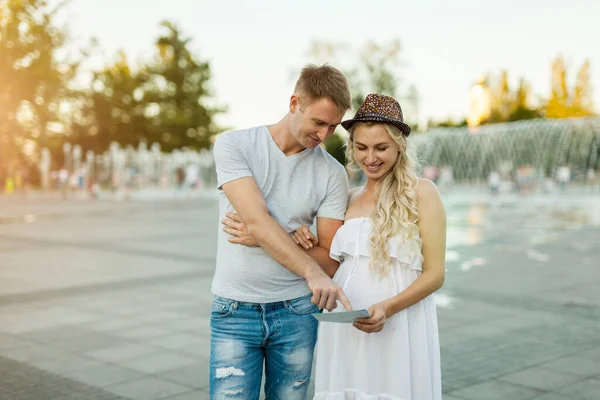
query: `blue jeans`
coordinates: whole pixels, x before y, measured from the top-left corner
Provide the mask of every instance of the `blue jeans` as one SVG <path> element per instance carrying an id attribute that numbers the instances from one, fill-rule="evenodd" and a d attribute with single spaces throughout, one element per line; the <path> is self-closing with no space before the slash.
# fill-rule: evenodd
<path id="1" fill-rule="evenodd" d="M 247 303 L 214 296 L 211 313 L 210 398 L 214 400 L 227 399 L 259 399 L 263 368 L 263 363 L 265 370 L 265 392 L 267 400 L 286 400 L 305 399 L 310 381 L 313 357 L 317 334 L 318 321 L 310 315 L 320 310 L 311 301 L 311 295 L 285 301 L 269 303 Z"/>

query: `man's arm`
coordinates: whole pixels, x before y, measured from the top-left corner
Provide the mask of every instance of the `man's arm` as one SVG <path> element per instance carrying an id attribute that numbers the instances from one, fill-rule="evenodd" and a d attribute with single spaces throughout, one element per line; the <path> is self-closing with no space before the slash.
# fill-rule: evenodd
<path id="1" fill-rule="evenodd" d="M 291 237 L 301 249 L 304 249 L 321 267 L 328 276 L 333 277 L 339 266 L 338 262 L 330 258 L 330 250 L 333 237 L 339 228 L 344 222 L 340 220 L 327 218 L 317 218 L 317 233 L 321 240 L 318 239 L 307 226 L 303 226 L 296 231 Z M 223 225 L 223 230 L 231 236 L 228 241 L 232 243 L 239 244 L 249 247 L 260 247 L 257 241 L 248 231 L 240 216 L 236 213 L 227 213 L 226 218 L 221 221 Z"/>
<path id="2" fill-rule="evenodd" d="M 317 231 L 320 241 L 307 226 L 303 226 L 291 235 L 292 239 L 314 259 L 321 267 L 328 276 L 333 277 L 339 266 L 338 262 L 329 257 L 332 238 L 344 221 L 328 218 L 317 218 Z M 240 216 L 236 213 L 227 213 L 226 218 L 221 221 L 223 225 L 223 230 L 231 236 L 228 241 L 232 243 L 239 244 L 249 247 L 260 247 L 257 241 L 248 231 Z"/>
<path id="3" fill-rule="evenodd" d="M 230 202 L 241 218 L 245 223 L 246 228 L 259 244 L 271 257 L 290 270 L 306 280 L 313 294 L 313 303 L 318 304 L 320 308 L 331 310 L 336 307 L 336 300 L 340 300 L 347 310 L 351 310 L 351 305 L 340 287 L 335 284 L 323 271 L 314 259 L 299 248 L 284 229 L 269 215 L 266 203 L 253 177 L 244 177 L 223 184 L 222 188 Z"/>
<path id="4" fill-rule="evenodd" d="M 343 166 L 338 165 L 329 177 L 327 192 L 317 212 L 317 225 L 318 247 L 313 247 L 309 252 L 319 263 L 325 272 L 332 278 L 340 264 L 336 261 L 331 259 L 329 255 L 332 241 L 336 232 L 343 224 L 344 217 L 348 206 L 349 190 L 349 185 L 346 171 Z"/>

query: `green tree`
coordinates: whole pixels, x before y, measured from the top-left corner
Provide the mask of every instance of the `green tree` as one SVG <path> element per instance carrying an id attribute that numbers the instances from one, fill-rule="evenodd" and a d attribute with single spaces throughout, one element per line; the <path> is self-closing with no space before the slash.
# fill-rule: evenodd
<path id="1" fill-rule="evenodd" d="M 541 116 L 540 111 L 530 104 L 530 86 L 523 77 L 519 81 L 519 86 L 513 91 L 510 86 L 508 70 L 502 70 L 498 78 L 488 74 L 484 81 L 489 84 L 490 104 L 489 118 L 481 121 L 482 124 L 503 122 L 537 118 Z"/>
<path id="2" fill-rule="evenodd" d="M 161 25 L 167 32 L 158 38 L 156 44 L 157 53 L 153 61 L 145 68 L 140 71 L 140 77 L 144 82 L 142 87 L 146 104 L 145 113 L 149 120 L 147 131 L 150 141 L 161 143 L 163 149 L 170 150 L 184 146 L 195 148 L 209 147 L 213 136 L 220 131 L 213 118 L 225 109 L 213 105 L 212 95 L 209 84 L 211 77 L 211 70 L 208 62 L 198 59 L 189 49 L 190 38 L 184 38 L 178 27 L 170 22 L 163 22 Z"/>
<path id="3" fill-rule="evenodd" d="M 0 2 L 0 81 L 2 85 L 0 92 L 0 169 L 8 170 L 27 146 L 31 151 L 38 145 L 46 146 L 50 142 L 52 134 L 65 134 L 65 126 L 60 111 L 71 94 L 68 85 L 77 72 L 81 59 L 74 61 L 65 48 L 68 39 L 65 29 L 57 26 L 55 22 L 57 14 L 65 3 L 60 3 L 56 6 L 51 6 L 51 2 L 46 0 L 5 0 Z"/>
<path id="4" fill-rule="evenodd" d="M 343 165 L 346 165 L 345 148 L 345 139 L 340 135 L 335 133 L 325 140 L 324 144 L 327 151 L 330 154 L 339 162 Z"/>
<path id="5" fill-rule="evenodd" d="M 512 107 L 510 115 L 508 117 L 508 121 L 513 121 L 538 118 L 542 116 L 539 110 L 531 107 L 529 98 L 530 96 L 530 86 L 522 77 L 519 82 L 519 85 L 514 95 L 513 107 Z"/>
<path id="6" fill-rule="evenodd" d="M 358 47 L 347 44 L 316 40 L 311 43 L 307 52 L 308 57 L 320 63 L 329 63 L 340 69 L 347 77 L 350 85 L 352 96 L 353 110 L 357 111 L 368 93 L 377 93 L 392 96 L 400 102 L 407 124 L 416 124 L 419 98 L 416 86 L 405 82 L 401 74 L 405 66 L 404 61 L 401 56 L 401 43 L 397 39 L 384 43 L 377 43 L 369 41 Z M 325 142 L 325 149 L 344 165 L 345 163 L 343 135 L 335 134 Z"/>
<path id="7" fill-rule="evenodd" d="M 160 25 L 166 32 L 155 40 L 155 53 L 152 58 L 138 67 L 131 65 L 124 52 L 118 52 L 114 61 L 94 73 L 90 90 L 84 93 L 79 119 L 72 129 L 74 141 L 97 151 L 105 151 L 113 141 L 123 145 L 136 145 L 142 141 L 160 144 L 163 150 L 170 151 L 176 148 L 187 147 L 197 149 L 210 146 L 212 136 L 220 131 L 213 118 L 224 109 L 212 106 L 213 101 L 209 86 L 211 75 L 209 62 L 199 60 L 189 49 L 190 39 L 182 37 L 181 31 L 172 23 L 164 22 Z"/>
<path id="8" fill-rule="evenodd" d="M 377 43 L 373 41 L 369 41 L 359 47 L 346 44 L 321 41 L 313 41 L 308 50 L 308 56 L 319 62 L 332 64 L 341 69 L 349 80 L 353 101 L 353 109 L 356 111 L 368 93 L 379 93 L 394 97 L 401 103 L 405 115 L 410 121 L 417 122 L 415 112 L 418 108 L 418 91 L 416 87 L 403 80 L 402 73 L 406 64 L 401 56 L 401 45 L 400 40 L 396 39 L 386 43 Z M 410 108 L 412 112 L 405 112 Z"/>
<path id="9" fill-rule="evenodd" d="M 107 65 L 104 69 L 94 72 L 90 90 L 82 94 L 83 99 L 81 117 L 73 124 L 71 141 L 81 144 L 85 148 L 97 151 L 105 151 L 113 140 L 123 145 L 136 145 L 145 137 L 147 128 L 147 119 L 144 114 L 145 106 L 141 86 L 142 82 L 129 63 L 124 52 L 120 51 L 114 63 Z"/>
<path id="10" fill-rule="evenodd" d="M 464 119 L 456 121 L 455 120 L 451 118 L 446 118 L 448 119 L 437 121 L 431 119 L 428 121 L 427 126 L 429 128 L 445 128 L 462 127 L 467 126 L 467 122 L 466 119 Z"/>

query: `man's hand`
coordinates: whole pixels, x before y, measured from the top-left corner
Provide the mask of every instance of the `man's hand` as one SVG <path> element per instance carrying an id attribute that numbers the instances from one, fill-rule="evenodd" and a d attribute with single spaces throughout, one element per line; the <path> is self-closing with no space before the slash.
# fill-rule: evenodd
<path id="1" fill-rule="evenodd" d="M 258 247 L 259 245 L 255 239 L 247 230 L 244 224 L 238 214 L 234 213 L 227 213 L 226 218 L 221 221 L 223 225 L 223 231 L 233 236 L 227 240 L 230 242 L 244 245 L 248 247 Z"/>
<path id="2" fill-rule="evenodd" d="M 295 231 L 292 235 L 293 240 L 299 245 L 303 247 L 303 248 L 307 250 L 318 244 L 318 240 L 316 236 L 312 233 L 308 227 L 303 225 Z"/>
<path id="3" fill-rule="evenodd" d="M 332 279 L 327 276 L 324 272 L 321 271 L 313 277 L 307 278 L 307 282 L 311 291 L 313 294 L 312 303 L 319 306 L 319 308 L 331 311 L 337 307 L 337 301 L 339 300 L 347 311 L 351 311 L 352 307 L 350 302 L 343 291 Z"/>
<path id="4" fill-rule="evenodd" d="M 353 325 L 358 329 L 364 332 L 368 333 L 372 333 L 381 331 L 384 327 L 387 319 L 387 308 L 384 303 L 378 303 L 369 307 L 368 311 L 372 317 L 368 318 L 365 318 L 355 321 Z"/>

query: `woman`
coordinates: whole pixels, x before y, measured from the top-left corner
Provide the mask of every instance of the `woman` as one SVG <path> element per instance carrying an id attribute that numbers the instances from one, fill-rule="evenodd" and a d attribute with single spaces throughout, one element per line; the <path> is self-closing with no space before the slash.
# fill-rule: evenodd
<path id="1" fill-rule="evenodd" d="M 371 318 L 358 320 L 353 324 L 319 323 L 314 400 L 368 399 L 421 400 L 441 399 L 440 353 L 436 309 L 432 293 L 441 287 L 444 281 L 446 224 L 445 213 L 438 191 L 431 181 L 417 178 L 413 159 L 407 145 L 410 128 L 404 123 L 400 106 L 392 97 L 370 94 L 365 100 L 353 119 L 341 123 L 348 131 L 347 158 L 359 166 L 367 178 L 365 185 L 352 191 L 344 225 L 336 232 L 329 255 L 341 263 L 333 279 L 342 287 L 355 309 L 368 308 Z M 305 226 L 294 233 L 295 242 L 305 247 L 317 240 Z"/>

